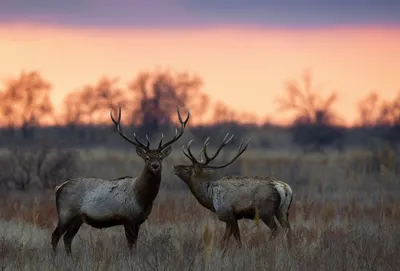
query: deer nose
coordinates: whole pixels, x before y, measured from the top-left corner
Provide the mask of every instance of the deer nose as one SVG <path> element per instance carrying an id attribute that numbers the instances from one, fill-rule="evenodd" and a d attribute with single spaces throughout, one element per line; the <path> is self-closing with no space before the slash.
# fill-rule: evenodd
<path id="1" fill-rule="evenodd" d="M 151 166 L 153 170 L 159 170 L 160 166 L 160 164 L 158 163 L 152 163 Z"/>

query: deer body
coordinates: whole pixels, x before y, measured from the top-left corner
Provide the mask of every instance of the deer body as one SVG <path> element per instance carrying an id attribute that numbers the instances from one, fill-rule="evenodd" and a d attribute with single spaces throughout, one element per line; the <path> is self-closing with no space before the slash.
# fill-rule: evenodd
<path id="1" fill-rule="evenodd" d="M 231 176 L 226 176 L 219 180 L 210 183 L 210 191 L 208 194 L 212 195 L 213 208 L 221 220 L 224 220 L 224 216 L 227 216 L 227 219 L 235 218 L 240 219 L 254 219 L 256 214 L 256 210 L 263 216 L 273 215 L 275 211 L 281 210 L 286 213 L 291 196 L 291 190 L 288 186 L 287 193 L 284 189 L 281 195 L 281 182 L 272 177 L 253 177 Z"/>
<path id="2" fill-rule="evenodd" d="M 178 140 L 183 133 L 185 126 L 189 119 L 189 114 L 185 121 L 182 120 L 178 109 L 178 116 L 181 123 L 181 130 L 179 134 L 177 130 L 174 138 L 163 145 L 161 139 L 158 149 L 150 149 L 150 143 L 147 138 L 147 145 L 143 144 L 134 135 L 134 140 L 127 137 L 122 131 L 120 125 L 121 111 L 117 120 L 111 117 L 116 126 L 119 133 L 124 139 L 136 146 L 136 153 L 144 160 L 145 164 L 141 174 L 137 177 L 131 177 L 127 176 L 112 180 L 107 180 L 96 178 L 76 178 L 65 182 L 56 188 L 56 205 L 58 217 L 58 224 L 52 235 L 52 244 L 53 250 L 55 253 L 58 242 L 62 235 L 67 253 L 71 254 L 71 246 L 72 240 L 79 230 L 82 224 L 85 223 L 95 228 L 101 229 L 119 225 L 123 225 L 124 227 L 129 249 L 131 249 L 135 246 L 141 224 L 145 222 L 151 212 L 153 203 L 158 193 L 161 181 L 162 163 L 163 159 L 170 155 L 171 151 L 171 144 Z"/>
<path id="3" fill-rule="evenodd" d="M 152 203 L 156 197 L 161 180 L 161 175 L 155 177 L 152 183 L 146 182 L 141 182 L 142 178 L 125 177 L 114 180 L 106 180 L 94 178 L 80 178 L 74 179 L 63 184 L 56 191 L 57 208 L 66 221 L 72 215 L 80 219 L 84 222 L 95 228 L 105 228 L 113 226 L 122 225 L 129 222 L 133 217 L 138 221 L 145 221 L 150 213 L 152 207 Z"/>
<path id="4" fill-rule="evenodd" d="M 193 163 L 191 166 L 181 165 L 174 166 L 174 174 L 184 181 L 198 201 L 203 206 L 216 214 L 220 220 L 226 223 L 226 227 L 223 240 L 225 246 L 232 234 L 241 246 L 240 232 L 237 221 L 241 219 L 255 219 L 257 215 L 272 231 L 271 239 L 276 237 L 278 226 L 273 218 L 276 217 L 278 221 L 288 232 L 288 241 L 290 246 L 291 241 L 290 236 L 290 226 L 288 218 L 288 213 L 292 200 L 292 191 L 289 185 L 273 177 L 241 176 L 227 176 L 217 180 L 212 180 L 213 169 L 225 167 L 238 158 L 241 153 L 243 153 L 247 146 L 243 149 L 239 148 L 238 154 L 227 164 L 220 166 L 212 166 L 208 164 L 230 140 L 225 140 L 226 136 L 223 143 L 212 158 L 208 157 L 206 150 L 207 140 L 203 148 L 203 153 L 206 161 L 197 161 L 190 152 L 190 143 L 188 147 L 188 154 L 184 152 L 185 155 L 190 158 Z"/>

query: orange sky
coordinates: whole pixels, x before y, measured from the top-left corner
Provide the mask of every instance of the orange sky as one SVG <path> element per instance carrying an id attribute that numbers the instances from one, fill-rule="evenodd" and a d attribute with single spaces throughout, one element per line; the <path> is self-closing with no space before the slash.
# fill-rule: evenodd
<path id="1" fill-rule="evenodd" d="M 20 25 L 0 25 L 0 79 L 16 76 L 23 70 L 39 70 L 53 85 L 53 100 L 57 109 L 61 106 L 64 95 L 68 92 L 88 83 L 95 83 L 103 75 L 120 77 L 122 83 L 130 81 L 137 72 L 146 69 L 152 70 L 158 66 L 171 68 L 177 71 L 187 71 L 199 74 L 203 79 L 205 84 L 203 90 L 216 100 L 222 100 L 238 110 L 254 112 L 261 116 L 271 115 L 272 120 L 285 121 L 292 115 L 277 113 L 275 101 L 276 97 L 283 94 L 285 81 L 289 79 L 299 79 L 306 68 L 311 68 L 316 82 L 323 87 L 319 90 L 324 96 L 334 89 L 339 93 L 339 101 L 335 108 L 350 124 L 356 119 L 356 102 L 372 90 L 380 91 L 383 98 L 391 99 L 400 88 L 400 29 L 369 28 L 302 30 L 259 29 L 232 27 L 158 30 L 154 29 L 85 29 L 18 24 Z"/>

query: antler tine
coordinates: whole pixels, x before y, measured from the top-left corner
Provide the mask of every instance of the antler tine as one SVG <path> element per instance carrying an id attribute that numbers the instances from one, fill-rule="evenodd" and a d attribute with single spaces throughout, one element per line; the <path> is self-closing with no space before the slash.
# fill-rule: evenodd
<path id="1" fill-rule="evenodd" d="M 142 145 L 141 143 L 137 141 L 136 137 L 135 135 L 136 142 L 132 139 L 127 136 L 123 133 L 122 128 L 120 123 L 121 119 L 121 106 L 119 106 L 118 111 L 118 117 L 116 121 L 114 117 L 113 118 L 113 113 L 111 108 L 110 111 L 110 116 L 112 121 L 115 125 L 118 132 L 121 136 L 122 137 L 127 141 L 136 146 L 139 144 Z M 144 146 L 143 144 L 142 148 Z"/>
<path id="2" fill-rule="evenodd" d="M 159 143 L 159 147 L 157 148 L 161 149 L 162 145 L 162 144 L 164 137 L 163 133 L 161 133 L 161 138 Z"/>
<path id="3" fill-rule="evenodd" d="M 204 162 L 202 158 L 202 162 L 201 164 L 205 165 L 209 163 L 211 160 L 208 155 L 207 152 L 207 147 L 209 143 L 210 137 L 207 137 L 205 141 L 201 150 L 202 153 L 205 160 L 204 159 Z"/>
<path id="4" fill-rule="evenodd" d="M 119 106 L 118 109 L 118 120 L 114 120 L 116 119 L 113 117 L 112 107 L 110 110 L 110 116 L 112 120 L 115 125 L 119 125 L 120 124 L 121 116 L 121 106 Z"/>
<path id="5" fill-rule="evenodd" d="M 150 143 L 149 138 L 147 133 L 146 135 L 147 147 L 150 147 Z"/>
<path id="6" fill-rule="evenodd" d="M 175 136 L 169 141 L 164 144 L 160 141 L 159 148 L 159 150 L 162 150 L 169 146 L 175 142 L 182 136 L 187 123 L 188 123 L 190 116 L 190 109 L 188 109 L 187 117 L 184 122 L 181 117 L 180 112 L 178 106 L 176 106 L 177 110 L 178 118 L 181 125 L 179 133 L 178 134 L 178 129 L 175 130 Z"/>
<path id="7" fill-rule="evenodd" d="M 190 157 L 191 156 L 187 154 L 185 150 L 185 146 L 183 145 L 182 144 L 182 148 L 181 148 L 183 153 L 190 161 L 194 163 L 193 159 Z"/>
<path id="8" fill-rule="evenodd" d="M 199 163 L 191 151 L 191 144 L 194 140 L 192 139 L 188 144 L 187 148 L 188 154 L 192 157 L 193 161 L 196 161 L 194 162 Z"/>
<path id="9" fill-rule="evenodd" d="M 190 159 L 193 164 L 198 163 L 197 159 L 194 157 L 191 151 L 191 143 L 195 140 L 191 139 L 193 140 L 190 140 L 187 146 L 187 151 L 186 153 L 184 146 L 185 148 L 184 144 L 182 147 L 182 151 L 185 156 Z"/>
<path id="10" fill-rule="evenodd" d="M 185 126 L 186 125 L 189 119 L 190 115 L 190 109 L 188 109 L 187 119 L 186 117 L 185 121 L 182 121 L 182 118 L 180 113 L 179 108 L 180 107 L 176 106 L 178 117 L 179 120 L 182 125 L 183 122 Z"/>
<path id="11" fill-rule="evenodd" d="M 227 145 L 232 139 L 234 136 L 235 135 L 231 135 L 227 140 L 227 138 L 229 135 L 229 133 L 227 133 L 222 141 L 222 142 L 220 146 L 212 157 L 209 157 L 208 153 L 207 152 L 207 146 L 209 142 L 206 139 L 206 141 L 203 148 L 203 153 L 206 161 L 205 161 L 204 165 L 206 165 L 216 158 L 221 151 L 223 147 Z"/>
<path id="12" fill-rule="evenodd" d="M 204 153 L 204 151 L 209 142 L 210 137 L 207 137 L 203 145 L 203 146 L 200 151 L 198 157 L 199 155 L 200 161 L 200 163 L 205 163 L 205 161 L 203 161 L 203 157 L 205 158 Z M 203 156 L 202 155 L 203 153 Z"/>
<path id="13" fill-rule="evenodd" d="M 137 137 L 136 133 L 134 133 L 134 138 L 135 140 L 141 147 L 146 148 L 148 149 L 150 145 L 149 141 L 147 141 L 147 145 L 143 144 Z"/>
<path id="14" fill-rule="evenodd" d="M 199 152 L 198 156 L 200 160 L 199 161 L 201 164 L 203 161 L 203 154 L 202 156 L 203 152 L 203 147 Z"/>
<path id="15" fill-rule="evenodd" d="M 250 137 L 243 148 L 242 147 L 243 143 L 243 139 L 242 139 L 240 144 L 238 150 L 237 154 L 231 159 L 231 161 L 225 164 L 217 166 L 215 165 L 206 165 L 205 167 L 207 168 L 218 169 L 226 167 L 231 164 L 247 149 L 250 139 Z"/>

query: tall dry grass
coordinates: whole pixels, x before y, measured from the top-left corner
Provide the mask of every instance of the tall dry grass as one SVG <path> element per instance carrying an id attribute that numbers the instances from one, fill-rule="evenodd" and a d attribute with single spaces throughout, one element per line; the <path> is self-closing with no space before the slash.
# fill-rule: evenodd
<path id="1" fill-rule="evenodd" d="M 240 162 L 220 174 L 232 174 L 271 175 L 287 180 L 294 190 L 294 201 L 290 214 L 294 240 L 293 250 L 288 252 L 281 238 L 269 243 L 270 230 L 261 223 L 258 228 L 255 221 L 239 221 L 244 247 L 239 249 L 232 238 L 229 249 L 225 253 L 219 245 L 225 225 L 217 219 L 215 215 L 201 207 L 181 182 L 170 174 L 172 164 L 185 161 L 177 155 L 165 161 L 163 186 L 157 198 L 151 215 L 141 228 L 137 248 L 133 254 L 129 253 L 122 226 L 100 230 L 84 226 L 75 238 L 72 246 L 73 254 L 72 259 L 66 256 L 62 242 L 59 243 L 57 256 L 52 255 L 50 237 L 57 221 L 52 190 L 8 193 L 0 199 L 0 267 L 4 270 L 397 270 L 400 265 L 398 254 L 400 247 L 400 203 L 397 199 L 400 189 L 396 168 L 383 165 L 376 170 L 374 154 L 352 152 L 343 154 L 321 155 L 267 155 L 247 153 Z M 97 150 L 90 153 L 81 153 L 82 162 L 85 166 L 82 175 L 109 178 L 126 175 L 136 175 L 142 166 L 133 153 L 128 155 Z"/>

